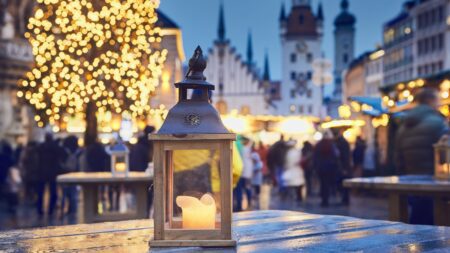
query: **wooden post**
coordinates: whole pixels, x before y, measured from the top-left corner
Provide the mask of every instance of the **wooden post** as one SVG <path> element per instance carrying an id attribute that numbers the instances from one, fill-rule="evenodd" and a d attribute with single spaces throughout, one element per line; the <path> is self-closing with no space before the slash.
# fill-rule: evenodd
<path id="1" fill-rule="evenodd" d="M 408 221 L 408 207 L 407 198 L 403 195 L 398 194 L 400 193 L 390 193 L 389 196 L 389 220 L 394 221 L 399 221 L 407 223 Z"/>
<path id="2" fill-rule="evenodd" d="M 447 199 L 443 196 L 438 196 L 434 198 L 434 225 L 445 226 L 450 226 L 450 213 L 449 204 L 449 200 Z"/>
<path id="3" fill-rule="evenodd" d="M 153 200 L 154 208 L 154 240 L 164 240 L 164 229 L 165 215 L 164 211 L 165 203 L 165 186 L 164 182 L 165 178 L 164 157 L 164 150 L 161 141 L 155 141 L 154 144 L 154 197 L 154 202 Z"/>

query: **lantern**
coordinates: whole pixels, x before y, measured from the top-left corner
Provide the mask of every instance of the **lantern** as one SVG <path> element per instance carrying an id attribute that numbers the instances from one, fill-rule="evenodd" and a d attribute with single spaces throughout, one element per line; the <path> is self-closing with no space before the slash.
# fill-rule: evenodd
<path id="1" fill-rule="evenodd" d="M 118 143 L 114 145 L 109 149 L 109 153 L 111 157 L 111 168 L 112 176 L 123 176 L 127 177 L 129 172 L 129 151 L 126 145 L 121 141 L 118 142 Z"/>
<path id="2" fill-rule="evenodd" d="M 439 142 L 434 145 L 435 159 L 435 177 L 438 179 L 450 180 L 450 138 L 448 135 L 444 135 L 439 141 Z"/>
<path id="3" fill-rule="evenodd" d="M 179 101 L 169 112 L 166 119 L 158 132 L 149 136 L 154 143 L 154 238 L 150 242 L 151 247 L 193 246 L 210 247 L 232 247 L 237 244 L 232 238 L 231 230 L 232 214 L 232 172 L 231 167 L 233 142 L 236 137 L 225 128 L 217 112 L 209 101 L 209 92 L 214 89 L 213 85 L 207 82 L 203 74 L 206 64 L 201 48 L 198 46 L 189 62 L 189 70 L 184 81 L 175 84 L 179 95 Z"/>

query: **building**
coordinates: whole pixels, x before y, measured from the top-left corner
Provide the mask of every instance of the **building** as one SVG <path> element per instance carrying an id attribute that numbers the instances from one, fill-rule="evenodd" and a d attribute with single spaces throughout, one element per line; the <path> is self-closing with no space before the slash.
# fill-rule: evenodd
<path id="1" fill-rule="evenodd" d="M 155 95 L 151 101 L 152 108 L 159 108 L 161 104 L 166 108 L 170 108 L 174 106 L 178 100 L 178 99 L 174 83 L 181 81 L 183 78 L 183 63 L 185 60 L 185 55 L 183 45 L 182 33 L 180 27 L 166 15 L 159 10 L 157 10 L 158 22 L 157 20 L 156 26 L 161 28 L 160 34 L 162 37 L 160 47 L 167 50 L 167 54 L 162 75 L 161 76 L 160 84 L 155 91 Z"/>
<path id="2" fill-rule="evenodd" d="M 334 23 L 335 28 L 334 33 L 335 54 L 334 57 L 334 87 L 333 94 L 329 99 L 327 107 L 328 113 L 331 117 L 335 118 L 338 116 L 337 109 L 345 99 L 345 95 L 343 98 L 342 87 L 342 83 L 343 73 L 354 59 L 355 45 L 355 29 L 356 17 L 348 11 L 349 5 L 348 0 L 341 0 L 341 13 L 335 18 Z"/>
<path id="3" fill-rule="evenodd" d="M 0 1 L 0 120 L 0 139 L 7 139 L 14 143 L 20 136 L 29 135 L 31 130 L 28 113 L 25 107 L 21 106 L 16 97 L 17 89 L 17 83 L 31 67 L 33 63 L 33 56 L 31 48 L 27 40 L 23 37 L 27 21 L 31 14 L 34 6 L 34 1 L 29 1 L 24 0 L 20 1 Z"/>
<path id="4" fill-rule="evenodd" d="M 320 3 L 316 15 L 313 11 L 309 0 L 293 0 L 291 9 L 287 15 L 283 4 L 280 15 L 280 35 L 282 50 L 282 77 L 280 91 L 281 100 L 274 102 L 274 106 L 271 110 L 273 114 L 290 115 L 297 114 L 317 116 L 319 117 L 323 115 L 323 107 L 321 89 L 312 83 L 312 63 L 314 59 L 321 56 L 321 50 L 323 31 L 323 13 Z"/>
<path id="5" fill-rule="evenodd" d="M 415 31 L 414 24 L 414 17 L 412 16 L 411 11 L 416 4 L 416 1 L 408 1 L 403 4 L 403 7 L 401 13 L 391 20 L 386 23 L 383 28 L 383 48 L 385 52 L 383 70 L 384 68 L 384 83 L 387 84 L 395 83 L 404 80 L 408 80 L 417 75 L 414 69 L 415 52 L 414 54 L 414 35 Z"/>
<path id="6" fill-rule="evenodd" d="M 450 40 L 450 20 L 448 16 L 450 12 L 450 2 L 447 0 L 421 0 L 412 8 L 410 13 L 414 20 L 415 31 L 413 35 L 413 39 L 415 54 L 415 59 L 413 65 L 414 72 L 420 77 L 436 74 L 442 71 L 450 68 L 450 44 L 448 43 Z"/>
<path id="7" fill-rule="evenodd" d="M 208 67 L 205 71 L 205 75 L 208 81 L 216 85 L 216 89 L 212 99 L 217 108 L 222 115 L 233 111 L 244 115 L 249 114 L 258 115 L 267 114 L 269 105 L 266 101 L 265 83 L 256 66 L 253 60 L 253 51 L 251 34 L 248 35 L 248 42 L 246 58 L 241 57 L 226 37 L 225 23 L 223 6 L 221 6 L 219 13 L 218 35 L 213 46 L 208 52 L 207 63 Z M 268 61 L 266 61 L 266 72 L 263 76 L 269 79 L 268 68 Z"/>

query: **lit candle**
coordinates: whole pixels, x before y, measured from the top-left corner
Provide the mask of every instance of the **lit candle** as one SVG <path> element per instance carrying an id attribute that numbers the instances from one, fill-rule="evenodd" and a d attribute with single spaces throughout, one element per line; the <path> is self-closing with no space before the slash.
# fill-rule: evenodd
<path id="1" fill-rule="evenodd" d="M 118 172 L 125 172 L 126 170 L 126 164 L 123 162 L 119 162 L 115 164 L 115 170 Z"/>
<path id="2" fill-rule="evenodd" d="M 178 196 L 176 199 L 176 203 L 182 210 L 182 227 L 185 229 L 215 229 L 216 204 L 214 198 L 209 194 L 205 194 L 199 199 L 189 196 Z"/>

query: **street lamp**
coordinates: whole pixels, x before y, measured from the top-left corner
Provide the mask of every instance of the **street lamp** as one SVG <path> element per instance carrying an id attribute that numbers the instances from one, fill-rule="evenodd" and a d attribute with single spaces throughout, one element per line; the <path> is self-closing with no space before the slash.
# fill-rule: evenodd
<path id="1" fill-rule="evenodd" d="M 324 93 L 324 86 L 332 82 L 333 78 L 332 73 L 331 75 L 330 71 L 332 67 L 332 64 L 330 60 L 323 58 L 317 58 L 312 62 L 313 74 L 312 79 L 313 83 L 321 88 L 321 105 L 320 116 L 323 117 L 323 113 Z"/>
<path id="2" fill-rule="evenodd" d="M 232 238 L 231 230 L 232 202 L 232 172 L 231 167 L 233 142 L 236 136 L 228 131 L 223 124 L 218 113 L 210 103 L 209 98 L 209 93 L 215 86 L 207 82 L 203 74 L 206 64 L 201 48 L 198 46 L 189 62 L 189 70 L 184 81 L 174 84 L 179 91 L 179 101 L 169 112 L 166 119 L 158 133 L 151 135 L 150 139 L 154 141 L 154 166 L 155 170 L 154 181 L 155 186 L 154 199 L 154 237 L 149 243 L 151 247 L 195 246 L 212 247 L 232 247 L 237 244 Z M 193 93 L 192 98 L 188 98 L 189 91 Z"/>

